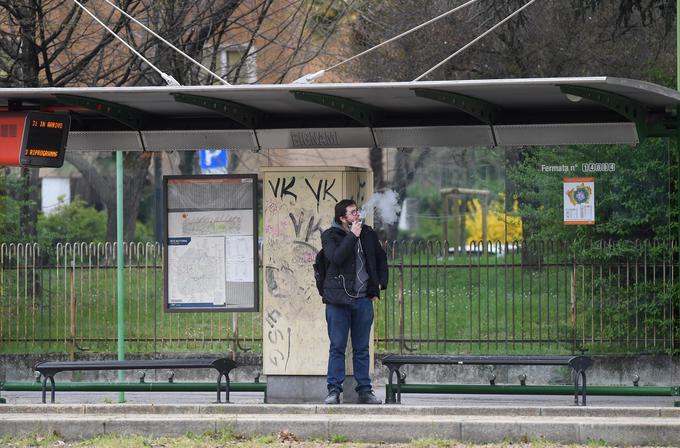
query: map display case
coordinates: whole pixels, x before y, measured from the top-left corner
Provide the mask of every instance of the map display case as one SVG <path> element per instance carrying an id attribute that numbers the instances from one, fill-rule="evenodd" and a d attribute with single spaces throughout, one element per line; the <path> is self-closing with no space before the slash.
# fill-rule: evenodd
<path id="1" fill-rule="evenodd" d="M 165 234 L 165 277 L 164 301 L 166 311 L 255 311 L 259 310 L 258 291 L 257 181 L 257 175 L 214 175 L 210 176 L 164 176 Z"/>

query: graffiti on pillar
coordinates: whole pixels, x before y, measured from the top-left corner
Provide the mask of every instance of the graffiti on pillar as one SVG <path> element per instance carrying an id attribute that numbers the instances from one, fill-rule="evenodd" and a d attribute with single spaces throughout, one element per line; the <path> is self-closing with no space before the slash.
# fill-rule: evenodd
<path id="1" fill-rule="evenodd" d="M 263 334 L 265 341 L 263 349 L 265 374 L 324 374 L 326 367 L 327 339 L 323 307 L 314 281 L 312 265 L 321 246 L 321 234 L 330 225 L 333 215 L 334 206 L 342 197 L 342 178 L 339 172 L 265 172 L 264 217 L 263 222 L 264 238 L 263 242 L 264 296 Z M 316 354 L 311 347 L 318 347 L 322 352 Z"/>
<path id="2" fill-rule="evenodd" d="M 310 182 L 308 178 L 304 178 L 305 182 L 309 188 L 313 195 L 316 200 L 316 208 L 317 212 L 319 211 L 320 203 L 330 197 L 336 202 L 339 202 L 335 195 L 333 195 L 332 190 L 336 183 L 336 179 L 332 179 L 329 184 L 329 179 L 319 179 L 317 185 L 313 186 Z M 323 198 L 321 197 L 323 192 Z"/>
<path id="3" fill-rule="evenodd" d="M 283 372 L 287 370 L 288 364 L 291 354 L 291 338 L 292 330 L 290 326 L 284 329 L 280 322 L 281 316 L 281 312 L 276 309 L 272 309 L 265 312 L 264 317 L 264 321 L 265 329 L 267 329 L 266 334 L 268 341 L 275 347 L 269 352 L 268 361 L 275 367 L 283 366 Z"/>
<path id="4" fill-rule="evenodd" d="M 307 221 L 305 218 L 304 211 L 301 211 L 297 217 L 291 212 L 288 214 L 292 223 L 296 241 L 301 242 L 301 241 L 307 243 L 314 232 L 318 232 L 319 238 L 323 230 L 320 218 L 311 215 Z M 306 223 L 305 231 L 301 234 L 302 226 Z"/>
<path id="5" fill-rule="evenodd" d="M 358 179 L 351 185 L 350 185 L 348 189 L 350 193 L 348 197 L 353 200 L 357 202 L 361 206 L 365 202 L 367 194 L 367 180 Z"/>
<path id="6" fill-rule="evenodd" d="M 275 185 L 272 181 L 268 181 L 270 187 L 272 191 L 275 198 L 277 197 L 282 198 L 286 196 L 289 196 L 296 200 L 298 195 L 291 190 L 295 184 L 297 178 L 293 177 L 289 178 L 284 177 L 282 178 L 277 178 Z"/>

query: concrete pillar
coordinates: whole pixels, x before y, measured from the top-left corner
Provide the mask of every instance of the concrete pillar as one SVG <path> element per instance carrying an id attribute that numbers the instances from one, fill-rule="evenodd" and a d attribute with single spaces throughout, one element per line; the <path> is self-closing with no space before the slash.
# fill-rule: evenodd
<path id="1" fill-rule="evenodd" d="M 372 194 L 373 186 L 372 172 L 363 169 L 348 167 L 264 167 L 263 189 L 263 370 L 267 377 L 267 400 L 273 403 L 320 403 L 326 395 L 326 378 L 329 346 L 325 317 L 325 309 L 315 285 L 312 266 L 316 255 L 321 248 L 320 233 L 329 227 L 333 218 L 335 204 L 343 198 L 355 199 L 360 206 Z M 344 384 L 345 401 L 351 401 L 354 385 L 351 377 Z M 347 355 L 347 372 L 351 375 L 351 355 Z"/>

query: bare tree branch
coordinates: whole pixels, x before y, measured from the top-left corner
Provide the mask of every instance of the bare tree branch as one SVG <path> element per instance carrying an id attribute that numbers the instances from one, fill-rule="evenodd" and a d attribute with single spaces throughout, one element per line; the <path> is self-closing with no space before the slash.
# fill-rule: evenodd
<path id="1" fill-rule="evenodd" d="M 283 82 L 292 71 L 324 55 L 339 25 L 357 3 L 366 0 L 328 0 L 314 10 L 317 0 L 197 0 L 193 1 L 119 0 L 120 7 L 196 60 L 209 60 L 212 68 L 218 68 L 218 53 L 227 48 L 242 48 L 240 61 L 229 68 L 228 78 L 239 81 L 250 58 L 257 58 L 257 80 Z M 97 23 L 69 0 L 0 0 L 0 69 L 9 75 L 0 82 L 8 86 L 91 86 L 156 85 L 163 82 L 154 70 L 133 54 Z M 195 66 L 102 0 L 83 1 L 88 9 L 151 62 L 183 83 L 202 83 L 206 79 Z M 108 233 L 111 239 L 115 228 L 112 165 L 109 158 L 91 158 L 79 153 L 70 153 L 66 158 L 74 164 L 102 200 L 109 214 Z M 125 158 L 126 238 L 131 238 L 151 158 L 147 153 L 126 153 Z"/>

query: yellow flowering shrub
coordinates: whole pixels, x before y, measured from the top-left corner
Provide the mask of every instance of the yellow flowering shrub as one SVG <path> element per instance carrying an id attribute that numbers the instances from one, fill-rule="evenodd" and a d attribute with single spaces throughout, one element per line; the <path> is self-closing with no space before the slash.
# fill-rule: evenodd
<path id="1" fill-rule="evenodd" d="M 513 204 L 512 214 L 506 215 L 504 212 L 503 200 L 502 196 L 500 200 L 490 201 L 488 209 L 488 240 L 495 241 L 505 242 L 505 221 L 507 218 L 507 234 L 508 242 L 518 241 L 522 239 L 522 222 L 517 213 L 518 207 L 517 200 Z M 477 242 L 481 241 L 483 236 L 482 230 L 483 214 L 483 210 L 480 202 L 477 198 L 473 198 L 471 202 L 468 202 L 465 225 L 466 231 L 466 243 Z"/>

